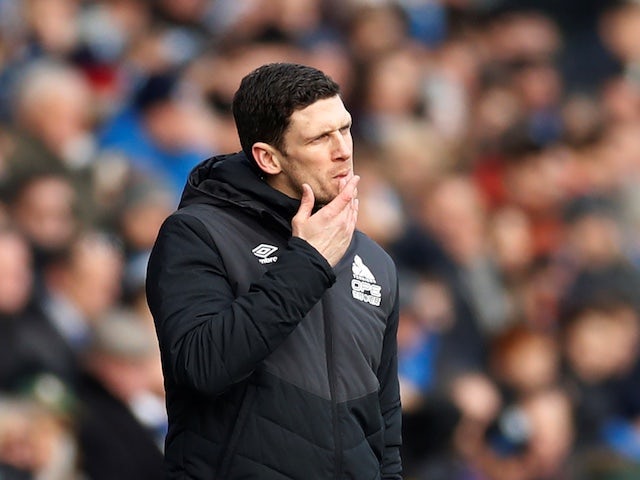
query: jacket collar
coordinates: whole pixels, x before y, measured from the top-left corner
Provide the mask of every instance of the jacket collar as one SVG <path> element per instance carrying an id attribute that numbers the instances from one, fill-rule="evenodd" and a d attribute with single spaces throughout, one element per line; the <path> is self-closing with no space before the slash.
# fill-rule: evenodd
<path id="1" fill-rule="evenodd" d="M 260 218 L 273 220 L 290 231 L 290 224 L 300 205 L 300 200 L 292 198 L 269 186 L 258 173 L 256 167 L 249 161 L 244 153 L 239 153 L 215 156 L 203 161 L 191 171 L 184 189 L 180 203 L 179 208 L 192 204 L 209 204 L 229 208 L 240 208 Z"/>

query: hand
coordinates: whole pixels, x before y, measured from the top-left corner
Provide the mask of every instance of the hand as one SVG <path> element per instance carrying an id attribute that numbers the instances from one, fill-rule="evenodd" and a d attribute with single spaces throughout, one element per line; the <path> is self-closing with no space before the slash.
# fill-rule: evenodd
<path id="1" fill-rule="evenodd" d="M 358 209 L 357 187 L 360 177 L 356 175 L 347 180 L 341 180 L 339 193 L 332 201 L 312 215 L 315 199 L 312 189 L 308 184 L 302 184 L 303 192 L 299 209 L 292 221 L 292 234 L 305 240 L 320 252 L 332 267 L 336 265 L 344 255 L 350 243 L 356 225 Z"/>

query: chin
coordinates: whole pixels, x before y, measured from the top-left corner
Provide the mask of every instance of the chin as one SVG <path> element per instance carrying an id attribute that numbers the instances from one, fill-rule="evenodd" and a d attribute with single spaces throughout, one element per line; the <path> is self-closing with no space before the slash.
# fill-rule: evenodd
<path id="1" fill-rule="evenodd" d="M 326 205 L 332 201 L 337 197 L 338 193 L 324 192 L 323 193 L 323 194 L 317 196 L 316 199 L 316 204 L 322 205 Z"/>

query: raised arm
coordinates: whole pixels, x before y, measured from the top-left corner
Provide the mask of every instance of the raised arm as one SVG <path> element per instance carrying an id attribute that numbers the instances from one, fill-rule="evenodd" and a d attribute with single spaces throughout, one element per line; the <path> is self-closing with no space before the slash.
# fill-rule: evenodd
<path id="1" fill-rule="evenodd" d="M 223 263 L 204 225 L 195 217 L 183 213 L 168 218 L 162 227 L 149 261 L 147 280 L 147 297 L 155 322 L 163 359 L 164 370 L 174 383 L 186 386 L 207 394 L 218 394 L 250 374 L 261 361 L 281 344 L 336 279 L 327 261 L 305 241 L 294 237 L 267 273 L 253 284 L 247 294 L 235 298 L 227 277 Z"/>

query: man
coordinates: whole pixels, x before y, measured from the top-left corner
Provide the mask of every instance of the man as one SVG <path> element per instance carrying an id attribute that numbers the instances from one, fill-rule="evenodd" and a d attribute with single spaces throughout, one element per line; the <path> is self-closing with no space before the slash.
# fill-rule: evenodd
<path id="1" fill-rule="evenodd" d="M 317 69 L 293 64 L 267 64 L 246 75 L 233 99 L 233 111 L 243 152 L 209 159 L 193 169 L 184 192 L 179 210 L 167 219 L 160 231 L 149 262 L 147 282 L 148 301 L 155 320 L 162 355 L 169 420 L 165 457 L 168 478 L 221 479 L 400 479 L 401 467 L 399 454 L 401 413 L 397 378 L 396 337 L 398 313 L 397 277 L 393 262 L 377 244 L 355 229 L 358 207 L 356 187 L 360 177 L 353 175 L 351 119 L 340 98 L 338 85 Z"/>
<path id="2" fill-rule="evenodd" d="M 134 174 L 151 177 L 158 183 L 162 182 L 169 188 L 175 200 L 179 197 L 184 179 L 202 157 L 203 148 L 193 146 L 191 140 L 193 136 L 192 131 L 200 119 L 191 106 L 187 97 L 180 93 L 180 77 L 172 72 L 150 75 L 134 94 L 130 105 L 127 105 L 105 124 L 99 133 L 99 146 L 104 155 L 124 158 Z"/>
<path id="3" fill-rule="evenodd" d="M 138 413 L 136 406 L 142 399 L 149 399 L 150 363 L 157 361 L 155 340 L 153 335 L 139 317 L 127 310 L 114 310 L 101 317 L 94 329 L 94 333 L 83 357 L 83 369 L 76 384 L 75 395 L 79 404 L 76 428 L 78 434 L 81 468 L 93 480 L 159 480 L 163 478 L 162 455 L 150 427 Z M 154 410 L 152 404 L 148 411 Z"/>

